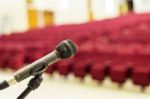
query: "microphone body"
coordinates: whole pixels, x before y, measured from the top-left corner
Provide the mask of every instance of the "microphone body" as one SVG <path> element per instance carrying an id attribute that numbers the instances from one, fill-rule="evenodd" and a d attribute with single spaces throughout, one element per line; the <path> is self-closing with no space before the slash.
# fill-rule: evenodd
<path id="1" fill-rule="evenodd" d="M 0 84 L 0 90 L 3 89 L 4 89 L 10 86 L 27 78 L 30 76 L 33 76 L 41 74 L 48 68 L 48 66 L 62 59 L 64 59 L 68 58 L 73 57 L 76 52 L 76 47 L 74 43 L 70 40 L 66 40 L 62 42 L 56 47 L 56 49 L 54 51 L 43 57 L 29 65 L 24 67 L 13 74 L 13 75 L 9 80 L 5 80 L 1 83 Z"/>
<path id="2" fill-rule="evenodd" d="M 30 76 L 34 76 L 42 73 L 48 68 L 48 66 L 60 60 L 61 59 L 58 55 L 56 50 L 52 52 L 36 61 L 32 63 L 27 66 L 26 66 L 23 68 L 14 73 L 12 77 L 8 80 L 5 81 L 9 84 L 7 85 L 10 86 L 27 78 Z"/>
<path id="3" fill-rule="evenodd" d="M 33 75 L 33 76 L 41 73 L 45 71 L 48 67 L 50 65 L 58 61 L 59 59 L 60 61 L 60 58 L 57 53 L 57 51 L 54 51 L 52 52 L 36 61 L 29 65 L 21 69 L 15 73 L 14 72 L 14 77 L 17 82 L 19 82 L 32 75 Z"/>

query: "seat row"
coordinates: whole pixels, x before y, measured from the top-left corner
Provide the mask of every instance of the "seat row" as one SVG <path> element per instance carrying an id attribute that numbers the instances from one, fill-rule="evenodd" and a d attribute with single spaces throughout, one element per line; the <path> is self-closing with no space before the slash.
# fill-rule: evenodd
<path id="1" fill-rule="evenodd" d="M 144 87 L 149 85 L 150 81 L 150 61 L 149 63 L 150 55 L 150 14 L 143 14 L 139 15 L 133 15 L 123 16 L 118 18 L 81 24 L 65 25 L 45 27 L 45 28 L 29 30 L 23 33 L 14 33 L 8 36 L 4 35 L 0 36 L 0 68 L 7 68 L 18 69 L 25 65 L 30 63 L 36 60 L 52 51 L 58 43 L 65 39 L 71 38 L 78 46 L 78 53 L 73 59 L 55 64 L 48 69 L 47 72 L 50 73 L 54 72 L 56 70 L 63 75 L 68 75 L 71 71 L 77 77 L 84 78 L 86 74 L 91 74 L 92 78 L 99 81 L 103 81 L 107 75 L 110 77 L 112 81 L 122 84 L 129 78 L 131 78 L 135 84 L 140 85 Z"/>

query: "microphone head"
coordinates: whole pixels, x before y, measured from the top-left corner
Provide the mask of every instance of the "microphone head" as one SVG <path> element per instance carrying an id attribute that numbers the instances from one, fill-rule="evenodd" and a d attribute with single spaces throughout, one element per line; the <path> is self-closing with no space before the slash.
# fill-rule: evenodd
<path id="1" fill-rule="evenodd" d="M 61 43 L 57 45 L 56 50 L 58 53 L 61 59 L 64 59 L 72 57 L 76 54 L 77 50 L 76 44 L 74 43 L 69 39 L 67 40 L 65 40 L 61 42 Z"/>

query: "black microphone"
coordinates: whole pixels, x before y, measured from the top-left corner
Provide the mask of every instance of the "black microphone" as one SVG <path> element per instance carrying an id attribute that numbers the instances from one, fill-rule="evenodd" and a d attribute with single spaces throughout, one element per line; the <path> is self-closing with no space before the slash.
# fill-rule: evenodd
<path id="1" fill-rule="evenodd" d="M 62 59 L 64 59 L 72 57 L 76 54 L 77 50 L 76 45 L 69 39 L 67 40 L 65 40 L 61 42 L 61 43 L 57 45 L 54 51 L 43 57 L 29 65 L 21 69 L 14 73 L 12 77 L 8 80 L 4 80 L 4 81 L 0 83 L 0 90 L 4 89 L 10 86 L 27 78 L 30 76 L 34 76 L 42 73 L 48 68 L 48 66 Z"/>

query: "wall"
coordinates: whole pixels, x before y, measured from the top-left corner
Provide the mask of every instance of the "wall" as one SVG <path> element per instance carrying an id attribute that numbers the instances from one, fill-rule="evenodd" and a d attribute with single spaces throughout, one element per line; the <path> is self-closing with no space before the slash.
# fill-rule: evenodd
<path id="1" fill-rule="evenodd" d="M 13 31 L 22 31 L 27 29 L 27 19 L 25 6 L 25 2 L 22 0 L 0 0 L 0 34 L 4 34 L 2 33 L 8 34 L 12 32 Z"/>
<path id="2" fill-rule="evenodd" d="M 62 23 L 60 24 L 75 23 L 79 23 L 86 22 L 88 21 L 88 17 L 87 10 L 88 12 L 87 7 L 87 0 L 55 0 L 59 2 L 56 9 L 55 16 L 56 19 L 55 20 L 56 24 Z"/>
<path id="3" fill-rule="evenodd" d="M 54 12 L 54 23 L 57 24 L 64 24 L 81 23 L 86 22 L 89 20 L 88 17 L 88 9 L 87 0 L 43 0 L 33 0 L 34 4 L 34 7 L 40 11 L 45 10 L 49 10 Z M 0 0 L 0 16 L 1 14 L 0 21 L 0 33 L 6 32 L 7 33 L 11 33 L 9 32 L 14 31 L 18 30 L 19 31 L 28 29 L 26 6 L 25 1 L 27 0 L 10 0 L 12 1 L 4 0 Z M 117 0 L 92 0 L 93 3 L 92 4 L 93 8 L 92 8 L 94 16 L 94 18 L 98 20 L 101 19 L 113 17 L 115 17 L 119 15 L 118 6 L 118 2 L 115 1 Z M 39 25 L 40 27 L 44 26 L 42 20 L 39 20 Z M 41 17 L 42 19 L 42 17 L 39 13 L 39 18 Z"/>
<path id="4" fill-rule="evenodd" d="M 119 13 L 119 7 L 120 1 L 123 1 L 121 0 L 93 0 L 93 5 L 92 3 L 93 7 L 93 10 L 95 18 L 96 19 L 101 19 L 110 18 L 114 17 L 119 16 L 120 11 Z"/>
<path id="5" fill-rule="evenodd" d="M 88 20 L 88 11 L 87 0 L 33 0 L 34 4 L 34 7 L 41 11 L 44 10 L 49 10 L 54 12 L 54 23 L 57 24 L 63 24 L 80 23 L 87 22 Z M 28 29 L 26 6 L 25 0 L 0 0 L 0 33 L 9 33 L 13 31 L 23 31 Z M 91 0 L 92 2 L 92 8 L 94 16 L 95 19 L 98 20 L 119 16 L 120 11 L 119 10 L 119 6 L 122 1 L 126 1 L 124 0 Z M 144 12 L 149 12 L 150 10 L 150 0 L 134 0 L 134 8 L 135 12 L 139 13 Z M 39 21 L 41 27 L 44 26 L 42 20 Z M 40 15 L 39 13 L 39 17 L 43 17 Z"/>
<path id="6" fill-rule="evenodd" d="M 34 0 L 35 7 L 40 10 L 44 10 L 45 9 L 50 10 L 55 12 L 55 23 L 58 24 L 63 24 L 78 23 L 87 22 L 89 20 L 88 17 L 88 4 L 87 6 L 88 0 L 45 0 L 43 3 L 43 0 Z M 94 16 L 94 18 L 98 20 L 102 19 L 115 17 L 119 15 L 119 5 L 121 1 L 125 1 L 123 0 L 91 0 L 92 2 L 92 9 Z"/>
<path id="7" fill-rule="evenodd" d="M 134 2 L 134 11 L 137 13 L 141 13 L 150 12 L 150 0 L 133 0 Z"/>
<path id="8" fill-rule="evenodd" d="M 88 21 L 87 6 L 87 0 L 45 0 L 43 3 L 43 0 L 34 0 L 35 7 L 40 10 L 49 10 L 54 11 L 55 15 L 54 14 L 55 19 L 55 21 L 54 19 L 55 24 L 64 24 L 79 23 L 86 22 Z"/>

